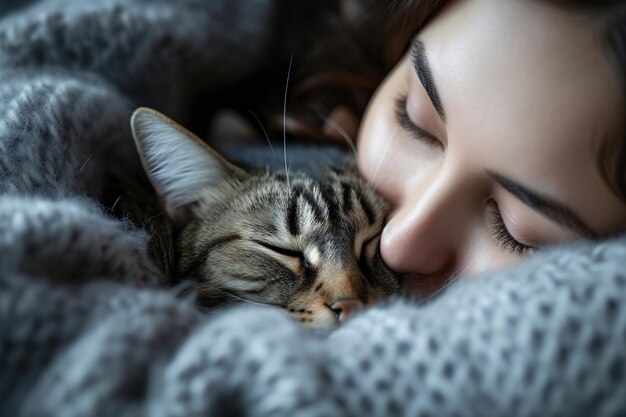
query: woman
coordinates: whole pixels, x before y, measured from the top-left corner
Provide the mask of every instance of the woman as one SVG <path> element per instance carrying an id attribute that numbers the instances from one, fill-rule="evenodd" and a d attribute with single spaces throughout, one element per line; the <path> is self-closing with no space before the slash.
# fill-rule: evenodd
<path id="1" fill-rule="evenodd" d="M 421 295 L 434 292 L 454 276 L 475 274 L 512 264 L 533 254 L 538 248 L 581 238 L 596 239 L 616 234 L 626 226 L 625 127 L 626 8 L 615 2 L 461 0 L 457 1 L 404 1 L 394 10 L 403 17 L 399 32 L 416 33 L 407 51 L 376 92 L 361 123 L 358 138 L 358 160 L 362 173 L 391 204 L 391 212 L 381 238 L 381 251 L 384 261 L 401 276 L 405 289 Z"/>
<path id="2" fill-rule="evenodd" d="M 24 14 L 2 22 L 2 120 L 0 136 L 14 163 L 1 177 L 5 191 L 0 208 L 0 415 L 108 415 L 112 414 L 241 415 L 462 416 L 626 416 L 626 353 L 623 348 L 626 331 L 626 282 L 624 241 L 560 251 L 501 275 L 466 282 L 425 307 L 397 301 L 357 317 L 330 334 L 305 333 L 280 311 L 250 307 L 200 316 L 192 304 L 167 291 L 137 288 L 159 276 L 145 254 L 145 236 L 109 216 L 101 206 L 84 197 L 85 185 L 101 188 L 87 180 L 121 166 L 114 144 L 127 138 L 129 105 L 142 102 L 172 114 L 186 114 L 199 72 L 221 87 L 225 61 L 234 71 L 265 56 L 261 32 L 248 29 L 241 38 L 231 36 L 236 22 L 266 22 L 274 16 L 257 12 L 272 2 L 249 1 L 256 8 L 232 15 L 234 1 L 117 1 L 103 0 L 90 2 L 50 0 L 45 16 Z M 560 54 L 562 45 L 547 42 L 574 11 L 559 9 L 559 18 L 544 22 L 556 6 L 534 0 L 458 0 L 439 10 L 415 3 L 406 40 L 418 28 L 420 43 L 413 48 L 424 81 L 427 59 L 433 84 L 422 90 L 408 54 L 375 95 L 361 130 L 359 150 L 363 172 L 391 202 L 392 208 L 381 246 L 387 262 L 405 276 L 405 284 L 427 282 L 430 276 L 448 278 L 470 264 L 467 274 L 494 267 L 506 251 L 491 234 L 493 202 L 519 218 L 522 225 L 534 225 L 534 210 L 519 213 L 510 180 L 565 204 L 597 234 L 611 234 L 621 226 L 600 224 L 610 214 L 599 192 L 592 196 L 597 207 L 586 209 L 584 196 L 606 188 L 603 182 L 582 188 L 602 171 L 589 169 L 574 187 L 556 167 L 580 154 L 594 169 L 602 152 L 592 152 L 568 130 L 568 142 L 547 127 L 590 126 L 603 137 L 613 125 L 597 115 L 611 115 L 610 92 L 595 104 L 577 90 L 590 81 L 622 79 L 608 72 L 563 86 L 553 77 L 546 80 L 551 54 L 538 54 L 532 34 Z M 601 46 L 562 33 L 580 51 L 574 67 L 556 72 L 561 77 L 611 68 Z M 557 120 L 565 105 L 585 104 L 596 119 Z M 498 37 L 512 36 L 518 30 L 527 36 L 509 39 L 490 61 L 485 54 L 497 46 Z M 539 96 L 547 87 L 513 89 L 530 83 L 524 77 L 548 83 L 550 95 Z M 606 140 L 606 155 L 623 154 L 621 142 Z M 329 112 L 332 121 L 350 120 L 340 109 Z M 572 99 L 546 105 L 565 91 L 572 91 Z M 546 152 L 558 138 L 569 146 Z M 394 120 L 395 102 L 400 98 L 400 120 Z M 462 72 L 455 72 L 454 56 L 462 59 Z M 423 130 L 441 142 L 423 141 Z M 597 20 L 597 33 L 603 33 L 605 20 Z M 493 35 L 482 40 L 472 28 Z M 534 226 L 535 233 L 560 229 Z M 522 241 L 509 221 L 509 233 Z M 455 23 L 447 40 L 445 25 Z M 110 204 L 124 204 L 127 193 Z M 408 248 L 387 245 L 405 241 Z"/>

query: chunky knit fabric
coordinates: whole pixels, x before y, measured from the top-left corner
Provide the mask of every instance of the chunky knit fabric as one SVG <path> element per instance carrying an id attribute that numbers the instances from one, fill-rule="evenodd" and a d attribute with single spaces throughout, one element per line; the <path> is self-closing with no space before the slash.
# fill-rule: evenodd
<path id="1" fill-rule="evenodd" d="M 104 190 L 103 175 L 112 165 L 130 172 L 137 167 L 127 122 L 133 106 L 148 105 L 183 119 L 196 93 L 239 80 L 260 67 L 270 52 L 277 5 L 270 1 L 236 0 L 93 0 L 21 1 L 29 7 L 0 7 L 6 14 L 0 21 L 0 416 L 478 416 L 626 416 L 626 239 L 551 249 L 516 267 L 459 282 L 428 304 L 394 299 L 351 320 L 334 332 L 321 334 L 304 330 L 280 311 L 256 306 L 242 306 L 206 315 L 197 311 L 190 300 L 158 287 L 159 275 L 146 255 L 146 233 L 111 217 L 96 199 Z"/>

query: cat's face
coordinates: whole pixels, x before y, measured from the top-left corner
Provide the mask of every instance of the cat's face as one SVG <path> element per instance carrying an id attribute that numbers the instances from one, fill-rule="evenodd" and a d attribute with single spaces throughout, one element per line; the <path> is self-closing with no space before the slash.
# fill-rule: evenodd
<path id="1" fill-rule="evenodd" d="M 201 300 L 210 305 L 226 301 L 242 300 L 279 306 L 305 325 L 321 327 L 334 325 L 348 317 L 354 310 L 371 304 L 397 290 L 397 280 L 381 261 L 378 249 L 386 208 L 384 201 L 360 178 L 355 168 L 348 166 L 341 170 L 331 170 L 323 180 L 317 181 L 303 174 L 293 173 L 288 176 L 264 171 L 246 171 L 231 164 L 186 131 L 156 112 L 141 109 L 133 116 L 133 131 L 144 166 L 171 218 L 182 226 L 177 242 L 177 278 L 193 282 Z"/>
<path id="2" fill-rule="evenodd" d="M 385 213 L 385 203 L 351 170 L 330 172 L 322 182 L 317 183 L 307 176 L 291 174 L 288 183 L 286 176 L 268 173 L 256 173 L 245 175 L 217 202 L 208 190 L 208 204 L 200 200 L 194 211 L 194 219 L 183 230 L 178 241 L 179 256 L 178 275 L 198 282 L 198 292 L 208 298 L 229 298 L 225 294 L 256 302 L 273 304 L 284 308 L 304 324 L 331 325 L 351 313 L 345 310 L 373 303 L 396 290 L 396 281 L 379 259 L 378 246 Z"/>

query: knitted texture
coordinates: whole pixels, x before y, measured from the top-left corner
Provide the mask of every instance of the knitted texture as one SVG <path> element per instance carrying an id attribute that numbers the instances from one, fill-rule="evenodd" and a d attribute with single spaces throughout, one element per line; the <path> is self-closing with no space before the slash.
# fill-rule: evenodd
<path id="1" fill-rule="evenodd" d="M 270 1 L 236 0 L 117 0 L 21 1 L 29 7 L 2 7 L 10 13 L 0 19 L 0 416 L 207 416 L 624 416 L 626 407 L 626 237 L 601 243 L 584 243 L 548 250 L 515 267 L 458 282 L 437 298 L 422 304 L 397 298 L 355 317 L 331 333 L 306 331 L 279 310 L 248 305 L 202 314 L 173 290 L 158 289 L 159 274 L 146 255 L 146 233 L 110 216 L 97 198 L 105 191 L 104 175 L 111 166 L 132 172 L 138 167 L 127 125 L 133 106 L 148 105 L 184 119 L 197 93 L 240 80 L 265 64 L 277 5 Z"/>

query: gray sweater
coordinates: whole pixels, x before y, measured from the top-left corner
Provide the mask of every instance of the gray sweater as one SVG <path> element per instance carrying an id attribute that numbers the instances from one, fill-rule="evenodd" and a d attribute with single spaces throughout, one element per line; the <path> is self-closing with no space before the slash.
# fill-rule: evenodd
<path id="1" fill-rule="evenodd" d="M 278 310 L 246 305 L 203 315 L 174 290 L 159 288 L 159 273 L 146 255 L 146 233 L 110 216 L 110 210 L 97 201 L 106 188 L 102 176 L 114 165 L 117 169 L 138 170 L 127 125 L 133 107 L 146 104 L 182 120 L 192 104 L 194 92 L 236 82 L 266 64 L 274 41 L 271 33 L 277 14 L 275 2 L 258 0 L 41 0 L 2 4 L 0 22 L 0 416 L 462 416 L 625 416 L 626 408 L 626 238 L 551 249 L 516 267 L 459 282 L 428 304 L 396 299 L 356 317 L 332 333 L 320 334 L 304 330 Z"/>

